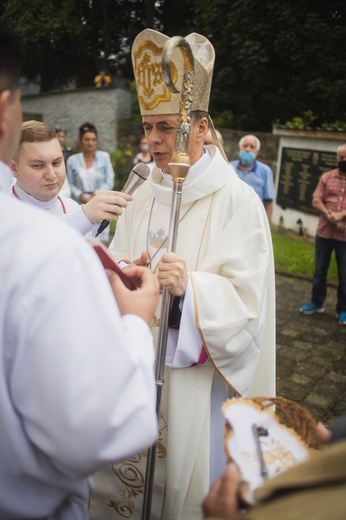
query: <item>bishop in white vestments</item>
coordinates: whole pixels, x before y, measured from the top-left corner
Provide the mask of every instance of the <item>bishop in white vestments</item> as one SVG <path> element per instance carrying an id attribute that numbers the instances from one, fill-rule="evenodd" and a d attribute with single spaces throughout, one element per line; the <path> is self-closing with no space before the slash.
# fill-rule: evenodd
<path id="1" fill-rule="evenodd" d="M 253 190 L 241 180 L 226 160 L 221 146 L 203 146 L 205 136 L 212 123 L 208 113 L 208 107 L 214 60 L 214 49 L 207 39 L 197 33 L 185 37 L 194 55 L 195 79 L 188 152 L 191 166 L 183 187 L 176 249 L 174 253 L 167 251 L 173 184 L 168 165 L 175 150 L 176 131 L 179 121 L 180 94 L 172 94 L 164 84 L 161 71 L 162 50 L 168 37 L 149 28 L 138 35 L 133 44 L 132 57 L 143 127 L 155 165 L 147 181 L 138 189 L 118 223 L 110 250 L 123 267 L 128 263 L 147 264 L 157 275 L 162 287 L 167 287 L 173 298 L 170 311 L 164 387 L 163 391 L 151 518 L 169 520 L 202 520 L 201 503 L 214 479 L 221 474 L 226 464 L 223 445 L 224 423 L 220 409 L 222 402 L 230 395 L 255 396 L 275 396 L 275 318 L 273 253 L 269 225 L 262 203 Z M 145 453 L 140 453 L 115 466 L 103 518 L 141 518 L 146 458 Z M 182 78 L 183 58 L 178 48 L 172 58 L 171 69 L 178 85 Z M 152 332 L 156 338 L 160 319 L 160 304 L 152 324 Z"/>

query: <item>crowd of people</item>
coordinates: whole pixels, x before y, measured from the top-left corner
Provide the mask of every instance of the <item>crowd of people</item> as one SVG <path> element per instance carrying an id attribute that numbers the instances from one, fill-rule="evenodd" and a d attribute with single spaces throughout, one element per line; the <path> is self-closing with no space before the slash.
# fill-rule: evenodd
<path id="1" fill-rule="evenodd" d="M 216 131 L 208 111 L 215 56 L 210 40 L 194 32 L 185 37 L 194 58 L 195 72 L 187 146 L 190 168 L 184 183 L 178 217 L 179 231 L 174 249 L 172 245 L 172 161 L 183 130 L 180 126 L 181 93 L 166 95 L 164 81 L 156 76 L 150 91 L 142 83 L 143 66 L 149 78 L 160 65 L 168 36 L 147 28 L 134 39 L 131 53 L 144 134 L 139 138 L 136 161 L 150 165 L 151 173 L 132 196 L 114 190 L 114 173 L 109 153 L 98 149 L 98 133 L 94 123 L 84 122 L 79 129 L 79 153 L 66 146 L 66 130 L 36 121 L 22 122 L 19 84 L 23 55 L 16 37 L 5 28 L 0 28 L 0 239 L 4 249 L 0 259 L 0 346 L 1 350 L 0 437 L 0 518 L 7 519 L 87 520 L 96 510 L 99 519 L 130 517 L 141 519 L 147 480 L 147 449 L 151 447 L 157 452 L 153 483 L 150 519 L 179 520 L 266 518 L 312 518 L 315 512 L 341 520 L 346 477 L 342 461 L 346 454 L 346 429 L 343 419 L 337 437 L 320 428 L 320 437 L 332 444 L 313 459 L 267 482 L 258 491 L 258 502 L 250 509 L 238 499 L 242 476 L 234 464 L 227 465 L 224 450 L 224 419 L 220 406 L 229 397 L 275 396 L 275 276 L 270 221 L 275 198 L 272 169 L 257 159 L 261 146 L 257 136 L 245 135 L 240 139 L 238 161 L 227 161 L 220 132 Z M 323 175 L 314 195 L 314 206 L 322 215 L 317 233 L 324 250 L 324 271 L 328 268 L 331 250 L 338 251 L 339 283 L 337 310 L 340 324 L 345 316 L 346 172 L 346 145 L 338 149 L 338 168 Z M 87 238 L 96 236 L 101 222 L 117 220 L 116 231 L 108 253 L 136 289 L 129 289 L 115 272 L 104 269 Z M 161 344 L 163 293 L 168 294 L 165 372 L 159 411 L 154 367 Z M 311 304 L 314 312 L 322 312 L 324 288 L 317 266 Z M 92 475 L 108 467 L 112 475 L 110 488 L 103 491 L 101 504 L 97 478 L 94 490 Z M 186 61 L 178 51 L 171 56 L 171 68 L 182 78 Z M 69 187 L 71 197 L 61 194 L 64 186 Z M 311 485 L 311 475 L 319 475 Z M 107 242 L 108 234 L 99 238 Z"/>

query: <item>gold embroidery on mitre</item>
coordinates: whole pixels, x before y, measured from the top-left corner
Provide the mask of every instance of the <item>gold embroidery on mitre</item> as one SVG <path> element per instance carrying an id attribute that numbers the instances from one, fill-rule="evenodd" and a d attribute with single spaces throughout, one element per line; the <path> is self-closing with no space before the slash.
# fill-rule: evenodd
<path id="1" fill-rule="evenodd" d="M 151 41 L 146 40 L 140 44 L 138 48 L 134 53 L 134 69 L 137 92 L 139 104 L 146 110 L 151 110 L 155 108 L 162 102 L 171 102 L 171 93 L 165 84 L 163 78 L 161 62 L 163 47 L 159 47 Z M 178 78 L 178 72 L 174 63 L 171 63 L 172 77 L 174 85 Z"/>

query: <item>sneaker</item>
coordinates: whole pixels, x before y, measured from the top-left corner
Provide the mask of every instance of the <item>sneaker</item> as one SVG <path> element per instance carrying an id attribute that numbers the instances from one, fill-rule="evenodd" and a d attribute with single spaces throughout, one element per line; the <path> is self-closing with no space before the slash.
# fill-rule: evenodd
<path id="1" fill-rule="evenodd" d="M 299 309 L 302 314 L 309 315 L 315 313 L 323 313 L 325 309 L 323 308 L 325 307 L 320 307 L 311 302 L 310 302 Z"/>
<path id="2" fill-rule="evenodd" d="M 346 325 L 346 311 L 342 311 L 337 314 L 338 319 L 338 323 L 341 325 Z"/>

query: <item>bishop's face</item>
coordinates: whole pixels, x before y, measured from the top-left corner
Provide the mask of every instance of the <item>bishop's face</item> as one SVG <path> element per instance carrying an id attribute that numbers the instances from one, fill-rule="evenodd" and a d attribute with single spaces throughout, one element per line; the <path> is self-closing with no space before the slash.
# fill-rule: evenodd
<path id="1" fill-rule="evenodd" d="M 148 143 L 149 149 L 157 167 L 164 170 L 168 170 L 168 165 L 175 151 L 176 137 L 176 131 L 180 117 L 176 114 L 170 114 L 168 115 L 146 115 L 142 117 L 142 122 L 145 135 Z M 195 163 L 201 156 L 203 152 L 204 128 L 201 132 L 201 123 L 199 121 L 195 123 L 191 123 L 191 132 L 189 138 L 188 152 L 191 164 Z"/>

